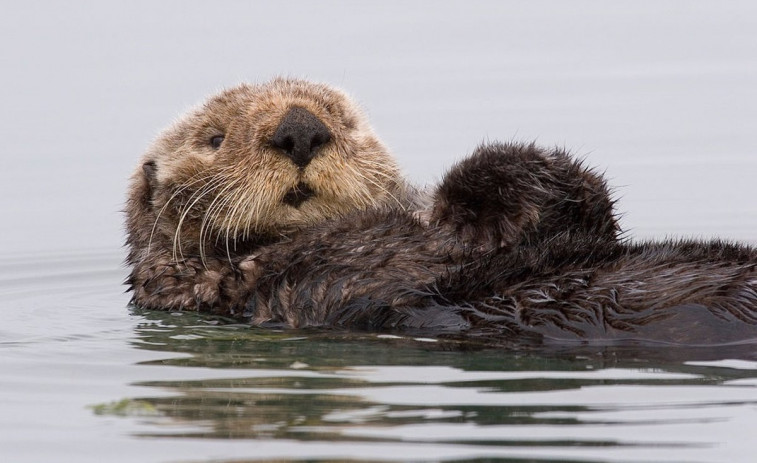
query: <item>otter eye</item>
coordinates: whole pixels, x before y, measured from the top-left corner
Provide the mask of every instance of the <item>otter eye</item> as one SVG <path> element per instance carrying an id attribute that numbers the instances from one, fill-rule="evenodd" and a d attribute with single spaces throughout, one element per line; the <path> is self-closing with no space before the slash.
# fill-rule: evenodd
<path id="1" fill-rule="evenodd" d="M 222 135 L 216 135 L 218 136 L 214 136 L 210 139 L 210 143 L 214 150 L 215 149 L 219 149 L 222 144 L 224 140 L 224 136 Z"/>

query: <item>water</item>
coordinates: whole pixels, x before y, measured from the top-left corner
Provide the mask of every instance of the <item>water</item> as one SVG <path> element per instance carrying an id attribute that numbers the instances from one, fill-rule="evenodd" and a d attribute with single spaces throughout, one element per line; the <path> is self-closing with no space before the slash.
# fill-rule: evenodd
<path id="1" fill-rule="evenodd" d="M 757 450 L 757 353 L 753 346 L 712 349 L 588 349 L 505 351 L 466 349 L 429 341 L 343 333 L 275 332 L 225 324 L 207 317 L 129 311 L 123 286 L 121 208 L 128 175 L 150 139 L 179 112 L 221 86 L 283 74 L 325 81 L 348 89 L 364 104 L 377 130 L 415 181 L 430 182 L 483 139 L 531 140 L 568 147 L 607 173 L 617 192 L 624 225 L 632 237 L 715 236 L 757 243 L 757 206 L 755 202 L 757 101 L 757 7 L 751 2 L 506 2 L 414 3 L 290 2 L 260 5 L 243 2 L 81 2 L 6 4 L 0 19 L 0 133 L 2 137 L 0 187 L 0 460 L 9 462 L 76 461 L 235 462 L 257 460 L 435 460 L 725 462 L 751 461 Z"/>

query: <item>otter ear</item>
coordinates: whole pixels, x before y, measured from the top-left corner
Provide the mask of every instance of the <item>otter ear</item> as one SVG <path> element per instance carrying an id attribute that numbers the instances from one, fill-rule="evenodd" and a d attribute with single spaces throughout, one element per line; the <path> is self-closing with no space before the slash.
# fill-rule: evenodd
<path id="1" fill-rule="evenodd" d="M 150 160 L 144 163 L 142 167 L 146 178 L 148 182 L 152 185 L 156 178 L 156 173 L 157 169 L 155 161 Z"/>
<path id="2" fill-rule="evenodd" d="M 152 197 L 152 192 L 156 185 L 157 181 L 157 167 L 155 161 L 151 160 L 146 162 L 142 165 L 142 168 L 147 189 L 147 196 Z"/>

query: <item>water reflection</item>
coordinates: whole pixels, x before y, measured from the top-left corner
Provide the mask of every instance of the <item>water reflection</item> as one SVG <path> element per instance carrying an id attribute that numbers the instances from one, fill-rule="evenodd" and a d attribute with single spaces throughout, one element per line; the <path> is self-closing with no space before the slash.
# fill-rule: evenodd
<path id="1" fill-rule="evenodd" d="M 709 434 L 717 423 L 730 422 L 757 406 L 757 363 L 747 359 L 732 369 L 702 359 L 721 358 L 729 352 L 635 348 L 508 351 L 488 349 L 461 349 L 458 344 L 433 343 L 363 334 L 308 332 L 273 332 L 196 316 L 146 312 L 137 330 L 136 348 L 165 352 L 166 359 L 144 364 L 205 369 L 204 379 L 175 379 L 140 382 L 146 393 L 135 399 L 157 411 L 140 436 L 334 442 L 430 444 L 469 448 L 472 456 L 486 448 L 498 455 L 516 455 L 526 447 L 545 458 L 558 449 L 578 459 L 613 449 L 626 459 L 654 448 L 659 462 L 665 460 L 665 448 L 678 455 L 715 444 Z M 742 352 L 746 358 L 753 348 Z"/>

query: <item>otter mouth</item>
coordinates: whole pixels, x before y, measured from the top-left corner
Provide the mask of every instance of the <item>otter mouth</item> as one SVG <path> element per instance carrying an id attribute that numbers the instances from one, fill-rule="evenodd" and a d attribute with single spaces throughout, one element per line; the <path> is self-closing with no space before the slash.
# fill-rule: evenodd
<path id="1" fill-rule="evenodd" d="M 296 208 L 306 201 L 315 196 L 315 191 L 304 182 L 300 182 L 286 193 L 282 199 L 283 203 Z"/>

